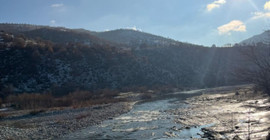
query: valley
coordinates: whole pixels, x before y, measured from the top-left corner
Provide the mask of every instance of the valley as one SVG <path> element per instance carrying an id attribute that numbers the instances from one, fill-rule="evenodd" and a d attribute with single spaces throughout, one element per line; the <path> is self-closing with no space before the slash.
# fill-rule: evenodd
<path id="1" fill-rule="evenodd" d="M 270 0 L 136 0 L 0 0 L 0 140 L 270 140 Z"/>
<path id="2" fill-rule="evenodd" d="M 246 139 L 250 135 L 252 139 L 261 139 L 266 137 L 268 133 L 270 105 L 267 101 L 266 95 L 263 94 L 253 95 L 252 85 L 244 85 L 240 86 L 222 87 L 169 93 L 154 97 L 150 100 L 135 100 L 127 102 L 122 102 L 75 109 L 69 108 L 64 108 L 61 110 L 49 110 L 32 116 L 16 111 L 9 111 L 5 112 L 11 115 L 7 118 L 1 121 L 0 132 L 5 135 L 1 135 L 0 139 L 94 139 L 132 139 L 135 137 L 138 139 L 231 139 L 238 137 L 242 139 Z M 138 93 L 133 94 L 137 97 Z M 119 96 L 121 98 L 128 96 Z M 249 124 L 250 130 L 247 129 Z"/>
<path id="3" fill-rule="evenodd" d="M 231 47 L 210 47 L 182 42 L 131 29 L 120 29 L 103 32 L 98 32 L 79 29 L 22 24 L 0 24 L 0 132 L 0 139 L 135 139 L 237 139 L 263 139 L 269 136 L 269 56 L 269 47 L 267 43 L 257 40 L 261 35 L 256 36 Z M 268 32 L 261 34 L 265 37 Z"/>

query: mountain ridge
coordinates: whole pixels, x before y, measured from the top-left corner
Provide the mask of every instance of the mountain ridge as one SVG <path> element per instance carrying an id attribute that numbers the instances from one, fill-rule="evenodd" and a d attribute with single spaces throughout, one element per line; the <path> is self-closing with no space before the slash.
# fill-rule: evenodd
<path id="1" fill-rule="evenodd" d="M 0 52 L 1 56 L 0 63 L 0 96 L 5 96 L 6 91 L 12 87 L 14 91 L 19 93 L 28 92 L 50 92 L 54 95 L 64 95 L 76 90 L 86 90 L 113 89 L 124 90 L 122 89 L 144 88 L 148 89 L 165 86 L 175 88 L 188 88 L 211 87 L 238 84 L 242 82 L 234 78 L 231 74 L 235 66 L 245 66 L 244 63 L 238 61 L 242 56 L 238 52 L 236 47 L 229 48 L 207 47 L 185 43 L 181 43 L 171 44 L 172 40 L 165 39 L 165 43 L 155 42 L 155 40 L 163 40 L 158 36 L 150 36 L 146 33 L 137 32 L 139 37 L 135 36 L 135 39 L 143 39 L 146 34 L 148 42 L 143 45 L 137 43 L 123 44 L 119 41 L 108 41 L 104 39 L 96 38 L 94 35 L 89 35 L 89 31 L 79 29 L 75 30 L 71 29 L 57 28 L 48 29 L 41 28 L 17 33 L 16 29 L 13 30 L 14 34 L 7 31 L 0 32 Z M 88 44 L 84 42 L 90 36 L 96 42 Z M 123 30 L 116 30 L 121 34 Z M 135 31 L 129 31 L 132 35 Z M 124 30 L 124 35 L 126 34 L 126 30 Z"/>
<path id="2" fill-rule="evenodd" d="M 258 43 L 262 43 L 268 45 L 270 45 L 270 30 L 266 30 L 268 31 L 264 31 L 263 33 L 256 35 L 253 36 L 240 42 L 239 44 L 242 45 L 257 45 Z"/>
<path id="3" fill-rule="evenodd" d="M 39 25 L 22 24 L 2 24 L 4 23 L 0 24 L 0 30 L 6 31 L 15 34 L 23 34 L 28 36 L 26 37 L 39 37 L 48 41 L 48 35 L 44 35 L 45 33 L 42 34 L 42 31 L 45 32 L 67 32 L 67 33 L 71 32 L 75 34 L 78 34 L 78 36 L 88 36 L 90 41 L 91 41 L 91 37 L 93 40 L 100 40 L 100 42 L 107 42 L 107 45 L 111 44 L 115 44 L 115 46 L 120 46 L 123 48 L 130 48 L 134 47 L 138 49 L 143 48 L 154 47 L 175 46 L 183 44 L 191 44 L 189 43 L 184 43 L 179 41 L 148 33 L 140 31 L 129 29 L 117 29 L 109 31 L 100 32 L 92 31 L 80 28 L 78 29 L 71 29 L 63 27 L 55 27 Z M 69 38 L 60 43 L 72 41 L 70 42 L 77 42 Z M 51 33 L 52 37 L 55 33 Z M 39 35 L 36 33 L 38 31 Z M 72 37 L 75 38 L 77 37 Z M 83 37 L 86 38 L 88 37 Z M 200 46 L 202 45 L 197 45 Z"/>

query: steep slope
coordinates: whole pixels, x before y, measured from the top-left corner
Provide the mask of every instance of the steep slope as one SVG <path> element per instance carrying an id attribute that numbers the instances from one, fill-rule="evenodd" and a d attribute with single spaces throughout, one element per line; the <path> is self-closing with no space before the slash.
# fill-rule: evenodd
<path id="1" fill-rule="evenodd" d="M 104 41 L 104 39 L 98 39 L 97 43 L 84 43 L 88 38 L 88 31 L 80 30 L 70 30 L 62 31 L 58 28 L 41 28 L 27 31 L 20 31 L 20 34 L 15 34 L 4 32 L 0 32 L 0 95 L 5 96 L 12 87 L 13 91 L 20 93 L 25 92 L 45 92 L 49 91 L 55 94 L 67 94 L 72 91 L 80 89 L 85 90 L 112 89 L 135 88 L 141 87 L 152 88 L 167 86 L 180 88 L 189 87 L 207 87 L 240 84 L 231 74 L 235 66 L 244 66 L 238 61 L 241 57 L 237 50 L 237 47 L 229 48 L 211 48 L 184 43 L 181 43 L 144 33 L 131 31 L 130 39 L 125 40 L 148 39 L 147 49 L 124 49 L 111 41 Z M 167 41 L 164 45 L 156 44 L 155 39 Z M 129 43 L 127 47 L 136 47 L 136 41 L 134 45 Z M 44 38 L 36 40 L 36 36 Z M 133 36 L 134 33 L 138 35 Z M 126 30 L 122 32 L 126 33 Z"/>
<path id="2" fill-rule="evenodd" d="M 1 57 L 0 62 L 0 86 L 2 91 L 11 84 L 15 92 L 41 92 L 50 90 L 56 94 L 66 94 L 77 89 L 92 90 L 108 88 L 118 88 L 134 86 L 140 86 L 144 85 L 149 86 L 160 83 L 155 79 L 159 76 L 155 74 L 148 75 L 147 73 L 152 73 L 152 69 L 145 64 L 141 59 L 136 57 L 129 52 L 112 47 L 102 46 L 97 45 L 90 47 L 86 45 L 53 45 L 46 42 L 24 39 L 10 34 L 2 33 L 0 37 L 4 39 L 0 45 L 0 53 Z"/>
<path id="3" fill-rule="evenodd" d="M 243 41 L 238 44 L 242 45 L 257 45 L 258 43 L 262 43 L 268 45 L 270 44 L 270 30 L 263 32 L 262 34 L 256 35 Z"/>

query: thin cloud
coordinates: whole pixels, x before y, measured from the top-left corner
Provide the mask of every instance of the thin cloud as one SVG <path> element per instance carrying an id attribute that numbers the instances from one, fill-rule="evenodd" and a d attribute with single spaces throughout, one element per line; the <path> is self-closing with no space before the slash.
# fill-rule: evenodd
<path id="1" fill-rule="evenodd" d="M 264 5 L 264 10 L 266 11 L 262 12 L 256 12 L 252 13 L 253 17 L 252 15 L 251 20 L 254 20 L 264 18 L 270 18 L 270 11 L 269 13 L 270 9 L 270 1 L 266 2 Z"/>
<path id="2" fill-rule="evenodd" d="M 270 12 L 256 12 L 252 13 L 253 15 L 254 16 L 250 19 L 254 20 L 262 18 L 270 18 Z"/>
<path id="3" fill-rule="evenodd" d="M 232 33 L 230 32 L 245 32 L 246 30 L 246 26 L 242 21 L 238 20 L 234 20 L 232 21 L 227 24 L 223 25 L 219 27 L 218 28 L 219 34 L 222 35 L 226 34 L 229 35 Z"/>
<path id="4" fill-rule="evenodd" d="M 216 8 L 218 8 L 222 5 L 226 3 L 226 0 L 217 0 L 212 3 L 208 4 L 206 8 L 207 8 L 207 12 L 208 10 L 209 12 Z"/>
<path id="5" fill-rule="evenodd" d="M 142 29 L 140 29 L 135 26 L 131 27 L 127 27 L 124 29 L 128 29 L 136 31 L 142 31 Z"/>
<path id="6" fill-rule="evenodd" d="M 56 24 L 56 21 L 55 20 L 51 20 L 50 22 L 52 25 Z"/>
<path id="7" fill-rule="evenodd" d="M 269 1 L 265 3 L 264 8 L 266 10 L 270 10 L 270 1 Z"/>
<path id="8" fill-rule="evenodd" d="M 51 6 L 52 8 L 56 8 L 63 7 L 65 5 L 62 3 L 58 3 L 56 4 L 52 4 Z"/>

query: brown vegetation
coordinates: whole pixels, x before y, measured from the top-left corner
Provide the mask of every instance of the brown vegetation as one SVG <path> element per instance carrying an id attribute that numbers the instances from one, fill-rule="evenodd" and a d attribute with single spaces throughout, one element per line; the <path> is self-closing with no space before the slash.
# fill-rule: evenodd
<path id="1" fill-rule="evenodd" d="M 10 95 L 5 99 L 5 103 L 11 104 L 14 107 L 18 109 L 34 109 L 35 111 L 31 113 L 29 113 L 34 115 L 40 113 L 42 108 L 61 107 L 67 107 L 71 106 L 76 108 L 79 107 L 89 106 L 99 104 L 103 104 L 122 101 L 124 100 L 117 99 L 113 98 L 118 95 L 118 91 L 111 90 L 107 89 L 103 89 L 105 90 L 100 90 L 95 92 L 85 91 L 79 91 L 81 90 L 76 91 L 64 96 L 59 97 L 55 97 L 53 96 L 49 93 L 39 94 L 41 93 L 27 93 L 15 95 Z M 1 104 L 1 99 L 0 102 Z"/>
<path id="2" fill-rule="evenodd" d="M 27 109 L 34 110 L 28 114 L 34 115 L 38 114 L 44 111 L 49 108 L 55 108 L 70 107 L 77 108 L 101 104 L 115 103 L 117 102 L 126 101 L 129 99 L 123 98 L 115 98 L 121 91 L 109 89 L 103 89 L 94 91 L 82 90 L 75 90 L 74 92 L 71 84 L 69 87 L 65 88 L 54 88 L 51 93 L 30 93 L 16 94 L 10 90 L 11 86 L 5 89 L 9 89 L 3 91 L 9 91 L 6 97 L 0 97 L 0 104 L 2 103 L 7 106 L 11 106 L 17 109 Z M 172 92 L 173 87 L 169 86 L 156 86 L 154 90 L 151 90 L 147 87 L 142 86 L 140 87 L 136 87 L 132 87 L 122 88 L 121 92 L 130 92 L 141 93 L 141 99 L 146 100 L 153 98 L 157 94 L 162 94 Z M 64 94 L 68 92 L 70 94 Z"/>
<path id="3" fill-rule="evenodd" d="M 7 117 L 9 115 L 2 113 L 0 113 L 0 119 Z"/>
<path id="4" fill-rule="evenodd" d="M 11 103 L 15 108 L 24 109 L 29 109 L 44 108 L 48 108 L 53 106 L 53 96 L 50 94 L 38 94 L 40 93 L 33 94 L 35 93 L 31 94 L 24 93 L 24 94 L 15 95 L 11 95 L 7 97 L 6 101 L 7 103 Z"/>

